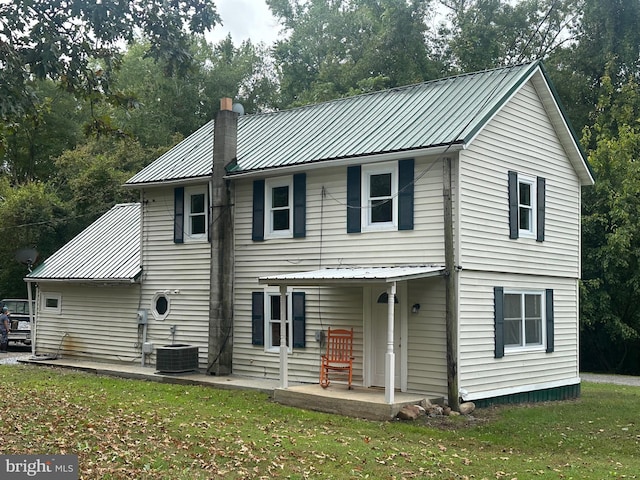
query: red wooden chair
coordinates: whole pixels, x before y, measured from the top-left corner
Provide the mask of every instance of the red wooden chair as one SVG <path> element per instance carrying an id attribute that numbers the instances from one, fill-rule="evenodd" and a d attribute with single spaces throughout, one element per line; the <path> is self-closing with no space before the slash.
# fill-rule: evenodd
<path id="1" fill-rule="evenodd" d="M 330 372 L 348 375 L 348 389 L 352 388 L 353 349 L 353 329 L 336 329 L 328 328 L 326 340 L 327 347 L 326 354 L 322 355 L 322 359 L 320 373 L 320 384 L 324 389 L 330 385 L 329 376 Z"/>

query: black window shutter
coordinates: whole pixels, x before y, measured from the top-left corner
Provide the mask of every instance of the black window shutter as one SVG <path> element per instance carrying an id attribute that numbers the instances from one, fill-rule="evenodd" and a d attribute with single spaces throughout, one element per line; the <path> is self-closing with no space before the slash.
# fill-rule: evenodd
<path id="1" fill-rule="evenodd" d="M 504 291 L 503 287 L 494 287 L 494 314 L 495 336 L 495 350 L 494 354 L 495 358 L 502 358 L 504 355 L 504 331 L 503 327 L 504 321 L 503 297 Z"/>
<path id="2" fill-rule="evenodd" d="M 537 177 L 537 200 L 536 198 L 537 206 L 537 241 L 541 242 L 544 241 L 545 233 L 545 196 L 546 183 L 545 178 L 541 177 Z"/>
<path id="3" fill-rule="evenodd" d="M 508 190 L 509 212 L 509 238 L 516 239 L 519 237 L 518 206 L 519 206 L 518 189 L 518 177 L 517 172 L 509 171 L 508 174 Z"/>
<path id="4" fill-rule="evenodd" d="M 414 226 L 414 159 L 399 160 L 399 168 L 398 223 L 398 230 L 413 230 Z"/>
<path id="5" fill-rule="evenodd" d="M 361 232 L 361 166 L 352 166 L 347 168 L 347 233 L 357 233 Z"/>
<path id="6" fill-rule="evenodd" d="M 264 241 L 265 207 L 265 183 L 264 179 L 253 181 L 253 208 L 252 231 L 252 241 Z"/>
<path id="7" fill-rule="evenodd" d="M 174 189 L 174 243 L 184 243 L 184 187 L 178 187 Z"/>
<path id="8" fill-rule="evenodd" d="M 264 345 L 264 292 L 252 292 L 252 345 Z"/>
<path id="9" fill-rule="evenodd" d="M 305 348 L 306 345 L 305 340 L 305 292 L 293 292 L 292 297 L 293 305 L 292 303 L 293 317 L 293 348 Z"/>
<path id="10" fill-rule="evenodd" d="M 547 343 L 546 348 L 546 352 L 550 353 L 554 351 L 554 315 L 553 294 L 553 290 L 548 288 L 545 292 L 546 298 L 545 297 L 546 313 L 546 339 Z"/>
<path id="11" fill-rule="evenodd" d="M 304 238 L 306 235 L 306 173 L 301 173 L 293 176 L 293 238 Z"/>

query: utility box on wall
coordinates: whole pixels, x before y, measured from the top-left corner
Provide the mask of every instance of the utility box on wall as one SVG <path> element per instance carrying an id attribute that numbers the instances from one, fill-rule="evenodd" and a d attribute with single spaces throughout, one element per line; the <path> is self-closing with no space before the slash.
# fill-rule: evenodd
<path id="1" fill-rule="evenodd" d="M 156 348 L 156 368 L 159 373 L 182 373 L 198 370 L 198 346 L 179 344 L 175 345 L 169 345 L 161 346 Z"/>

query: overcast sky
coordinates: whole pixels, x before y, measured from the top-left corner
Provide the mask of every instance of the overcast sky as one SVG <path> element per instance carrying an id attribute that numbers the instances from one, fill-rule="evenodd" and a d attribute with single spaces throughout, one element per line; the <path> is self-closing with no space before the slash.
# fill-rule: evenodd
<path id="1" fill-rule="evenodd" d="M 266 4 L 264 0 L 216 0 L 215 4 L 218 12 L 222 18 L 223 26 L 216 25 L 211 33 L 207 35 L 208 41 L 218 42 L 231 33 L 234 44 L 239 45 L 242 41 L 250 38 L 253 43 L 263 42 L 269 45 L 277 39 L 278 31 L 277 23 Z"/>

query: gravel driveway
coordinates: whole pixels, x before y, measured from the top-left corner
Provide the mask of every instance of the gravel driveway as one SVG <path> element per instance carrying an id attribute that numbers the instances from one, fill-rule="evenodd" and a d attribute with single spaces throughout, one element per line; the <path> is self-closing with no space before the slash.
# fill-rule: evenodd
<path id="1" fill-rule="evenodd" d="M 587 382 L 602 383 L 606 383 L 622 385 L 636 386 L 640 386 L 640 377 L 636 376 L 615 375 L 586 373 L 581 373 L 580 376 L 582 380 Z"/>
<path id="2" fill-rule="evenodd" d="M 19 358 L 27 358 L 31 356 L 31 346 L 18 346 L 10 345 L 8 353 L 0 353 L 0 364 L 17 364 Z"/>

